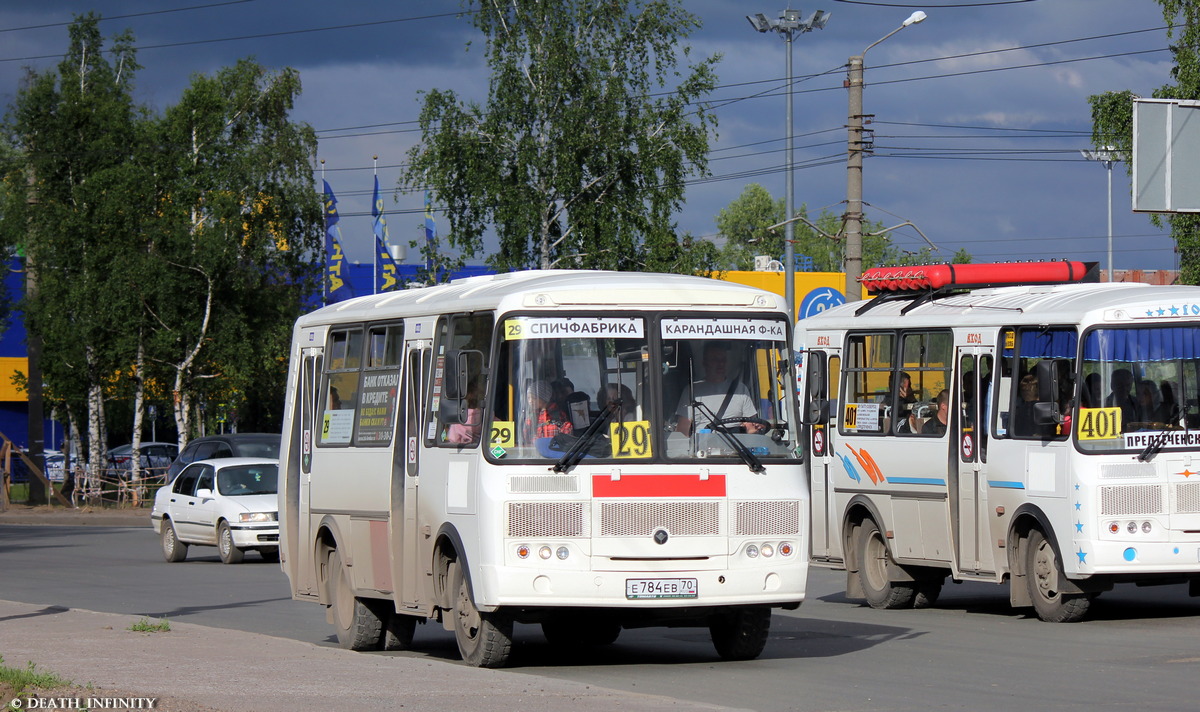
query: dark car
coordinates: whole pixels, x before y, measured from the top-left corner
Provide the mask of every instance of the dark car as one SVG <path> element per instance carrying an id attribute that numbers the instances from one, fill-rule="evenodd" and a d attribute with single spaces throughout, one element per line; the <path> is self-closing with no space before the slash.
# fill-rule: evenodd
<path id="1" fill-rule="evenodd" d="M 195 461 L 234 457 L 245 457 L 278 459 L 281 438 L 280 434 L 260 433 L 231 433 L 200 437 L 191 441 L 171 464 L 167 474 L 167 482 L 171 481 L 185 466 Z"/>
<path id="2" fill-rule="evenodd" d="M 161 476 L 168 468 L 173 460 L 178 454 L 178 448 L 175 443 L 153 442 L 140 442 L 141 466 L 144 476 Z M 120 477 L 127 479 L 133 463 L 132 445 L 122 445 L 109 450 L 107 456 L 109 469 L 115 470 Z"/>

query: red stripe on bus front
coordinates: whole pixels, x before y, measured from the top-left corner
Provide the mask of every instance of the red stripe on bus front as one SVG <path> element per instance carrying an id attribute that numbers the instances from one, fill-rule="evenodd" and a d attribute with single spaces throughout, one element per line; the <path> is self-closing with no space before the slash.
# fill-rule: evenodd
<path id="1" fill-rule="evenodd" d="M 724 497 L 726 493 L 726 479 L 724 475 L 714 475 L 702 480 L 698 475 L 627 475 L 615 480 L 607 475 L 593 475 L 593 496 L 610 498 L 629 497 Z"/>

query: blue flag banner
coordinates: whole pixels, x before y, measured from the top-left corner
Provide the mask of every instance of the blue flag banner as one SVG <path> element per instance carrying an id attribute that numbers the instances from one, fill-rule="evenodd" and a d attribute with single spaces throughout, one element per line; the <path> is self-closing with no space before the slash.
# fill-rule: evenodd
<path id="1" fill-rule="evenodd" d="M 388 231 L 383 212 L 383 200 L 380 194 L 378 176 L 376 175 L 374 181 L 373 205 L 372 210 L 374 221 L 373 229 L 376 243 L 376 260 L 375 293 L 397 290 L 396 266 L 391 254 L 388 238 Z"/>
<path id="2" fill-rule="evenodd" d="M 424 194 L 425 222 L 425 229 L 427 245 L 427 249 L 426 270 L 432 269 L 432 258 L 436 234 L 436 227 L 433 216 L 431 198 L 431 194 L 427 189 Z"/>
<path id="3" fill-rule="evenodd" d="M 331 188 L 327 181 L 323 181 L 324 193 L 324 214 L 326 230 L 326 277 L 325 281 L 326 303 L 331 304 L 353 296 L 347 277 L 345 256 L 340 245 L 340 232 L 337 226 L 339 219 L 337 208 L 337 201 Z"/>
<path id="4" fill-rule="evenodd" d="M 376 293 L 393 291 L 397 289 L 397 268 L 384 242 L 377 236 L 375 240 L 375 247 L 377 256 L 376 261 L 375 288 Z"/>

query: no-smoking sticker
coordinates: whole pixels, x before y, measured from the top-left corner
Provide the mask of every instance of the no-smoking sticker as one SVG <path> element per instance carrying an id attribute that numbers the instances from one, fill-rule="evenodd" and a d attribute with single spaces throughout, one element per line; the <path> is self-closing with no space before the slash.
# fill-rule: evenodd
<path id="1" fill-rule="evenodd" d="M 815 429 L 812 436 L 812 444 L 814 453 L 819 455 L 823 454 L 824 448 L 824 437 L 823 430 Z"/>
<path id="2" fill-rule="evenodd" d="M 970 433 L 965 433 L 962 435 L 961 448 L 962 457 L 964 461 L 968 461 L 972 460 L 974 451 L 973 438 Z"/>

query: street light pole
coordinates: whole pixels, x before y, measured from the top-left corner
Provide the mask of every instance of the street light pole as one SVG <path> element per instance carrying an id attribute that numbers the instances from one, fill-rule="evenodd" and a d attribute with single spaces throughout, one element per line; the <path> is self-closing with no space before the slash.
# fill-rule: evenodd
<path id="1" fill-rule="evenodd" d="M 864 118 L 863 107 L 863 79 L 864 59 L 866 52 L 909 25 L 924 21 L 927 16 L 923 11 L 915 11 L 902 25 L 870 45 L 858 55 L 850 57 L 847 83 L 849 98 L 848 125 L 847 190 L 847 209 L 845 219 L 845 252 L 844 256 L 845 294 L 847 301 L 861 301 L 861 287 L 859 282 L 862 271 L 862 195 L 863 191 L 862 168 L 864 150 L 863 133 Z"/>
<path id="2" fill-rule="evenodd" d="M 784 38 L 786 46 L 786 162 L 785 211 L 789 219 L 794 216 L 793 102 L 792 79 L 792 43 L 794 35 L 824 28 L 832 13 L 818 10 L 805 21 L 800 20 L 800 11 L 788 9 L 780 13 L 779 20 L 770 20 L 760 13 L 753 16 L 746 16 L 753 27 L 760 32 L 775 31 Z M 795 264 L 793 230 L 793 223 L 789 221 L 785 225 L 784 248 L 785 282 L 785 298 L 792 318 L 796 318 L 796 306 L 794 276 Z"/>
<path id="3" fill-rule="evenodd" d="M 1112 207 L 1112 167 L 1114 162 L 1121 159 L 1112 146 L 1107 146 L 1098 150 L 1080 150 L 1085 159 L 1092 161 L 1101 161 L 1106 168 L 1107 178 L 1107 266 L 1108 282 L 1112 283 L 1114 278 L 1113 269 L 1113 229 L 1112 218 L 1113 214 Z"/>

